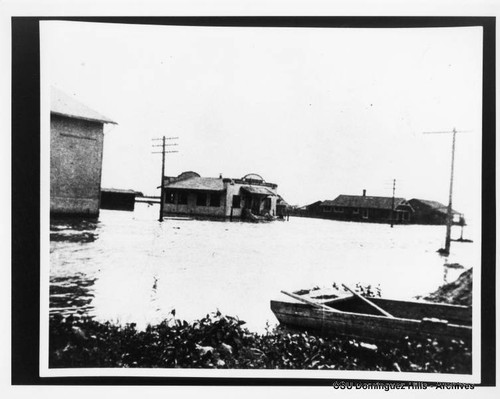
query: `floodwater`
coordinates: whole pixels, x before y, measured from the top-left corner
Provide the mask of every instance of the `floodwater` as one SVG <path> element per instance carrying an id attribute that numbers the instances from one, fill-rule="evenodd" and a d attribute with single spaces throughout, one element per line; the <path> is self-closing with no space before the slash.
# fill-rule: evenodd
<path id="1" fill-rule="evenodd" d="M 474 239 L 473 243 L 453 243 L 449 258 L 442 257 L 435 251 L 444 245 L 445 226 L 395 226 L 292 217 L 287 222 L 279 221 L 262 224 L 185 220 L 167 220 L 158 223 L 158 205 L 137 204 L 134 212 L 102 210 L 98 222 L 66 221 L 51 223 L 50 260 L 50 312 L 65 314 L 76 313 L 90 315 L 101 321 L 120 323 L 136 323 L 139 329 L 170 317 L 173 309 L 178 319 L 193 320 L 218 310 L 246 321 L 248 329 L 263 332 L 267 324 L 274 325 L 278 323 L 270 309 L 270 299 L 284 298 L 280 291 L 326 286 L 336 282 L 353 286 L 358 283 L 380 287 L 384 297 L 407 299 L 433 291 L 446 281 L 453 281 L 464 269 L 447 268 L 444 263 L 459 263 L 468 268 L 478 265 L 480 242 L 469 225 L 465 229 L 464 238 Z M 459 238 L 460 228 L 454 226 L 452 237 Z"/>

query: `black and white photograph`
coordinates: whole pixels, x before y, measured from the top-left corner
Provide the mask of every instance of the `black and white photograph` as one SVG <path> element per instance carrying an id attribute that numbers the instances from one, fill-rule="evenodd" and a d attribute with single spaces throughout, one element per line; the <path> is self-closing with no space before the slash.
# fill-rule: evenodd
<path id="1" fill-rule="evenodd" d="M 101 367 L 215 369 L 340 370 L 473 374 L 473 278 L 480 261 L 481 92 L 482 28 L 393 29 L 152 26 L 49 21 L 41 23 L 42 92 L 50 106 L 50 184 L 49 327 L 48 370 Z"/>
<path id="2" fill-rule="evenodd" d="M 210 378 L 256 379 L 355 381 L 408 381 L 414 388 L 443 383 L 469 389 L 483 381 L 484 275 L 491 277 L 495 259 L 485 259 L 485 217 L 496 216 L 485 196 L 485 143 L 493 143 L 485 116 L 485 27 L 471 19 L 436 22 L 424 17 L 409 21 L 402 19 L 170 18 L 48 18 L 39 20 L 39 205 L 39 326 L 39 376 L 43 378 L 101 377 Z"/>

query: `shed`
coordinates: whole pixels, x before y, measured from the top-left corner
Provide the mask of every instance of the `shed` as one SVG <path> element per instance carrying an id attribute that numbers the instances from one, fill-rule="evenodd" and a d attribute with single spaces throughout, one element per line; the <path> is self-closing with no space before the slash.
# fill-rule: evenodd
<path id="1" fill-rule="evenodd" d="M 125 189 L 103 188 L 101 191 L 100 208 L 105 209 L 118 210 L 133 211 L 135 207 L 135 198 L 139 193 L 133 190 L 129 189 Z"/>

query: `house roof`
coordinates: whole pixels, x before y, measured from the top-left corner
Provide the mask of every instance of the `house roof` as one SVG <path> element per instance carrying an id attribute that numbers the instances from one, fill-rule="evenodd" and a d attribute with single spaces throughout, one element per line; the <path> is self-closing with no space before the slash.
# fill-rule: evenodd
<path id="1" fill-rule="evenodd" d="M 351 195 L 340 195 L 334 200 L 327 200 L 322 202 L 321 206 L 336 206 L 349 207 L 360 208 L 383 209 L 392 209 L 392 197 L 359 196 Z M 394 206 L 395 208 L 401 205 L 405 202 L 405 198 L 394 198 Z"/>
<path id="2" fill-rule="evenodd" d="M 242 186 L 241 189 L 251 194 L 257 195 L 272 196 L 276 196 L 276 194 L 267 188 L 266 187 L 258 186 Z"/>
<path id="3" fill-rule="evenodd" d="M 414 202 L 417 201 L 422 203 L 432 208 L 438 209 L 443 208 L 447 208 L 447 206 L 437 201 L 426 200 L 420 199 L 414 199 L 416 198 L 412 199 L 411 198 L 410 202 Z"/>
<path id="4" fill-rule="evenodd" d="M 204 177 L 194 176 L 189 178 L 178 181 L 171 183 L 166 182 L 165 187 L 175 189 L 185 189 L 205 191 L 224 191 L 224 184 L 222 178 Z"/>
<path id="5" fill-rule="evenodd" d="M 315 206 L 320 206 L 325 201 L 316 201 L 316 202 L 306 205 L 302 206 L 301 209 L 304 208 L 304 209 Z"/>
<path id="6" fill-rule="evenodd" d="M 416 199 L 414 198 L 409 201 L 411 205 L 412 204 L 416 202 L 419 202 L 428 207 L 433 209 L 434 210 L 446 214 L 448 209 L 447 205 L 445 205 L 437 201 L 426 200 L 420 199 Z M 457 214 L 459 214 L 459 212 L 455 210 L 452 209 L 452 213 Z"/>
<path id="7" fill-rule="evenodd" d="M 106 123 L 117 124 L 117 123 L 93 110 L 72 97 L 53 87 L 51 89 L 51 113 L 73 118 L 97 122 Z"/>
<path id="8" fill-rule="evenodd" d="M 290 207 L 290 204 L 286 203 L 288 202 L 286 201 L 279 195 L 277 195 L 278 199 L 277 197 L 277 204 L 280 205 L 288 207 Z"/>

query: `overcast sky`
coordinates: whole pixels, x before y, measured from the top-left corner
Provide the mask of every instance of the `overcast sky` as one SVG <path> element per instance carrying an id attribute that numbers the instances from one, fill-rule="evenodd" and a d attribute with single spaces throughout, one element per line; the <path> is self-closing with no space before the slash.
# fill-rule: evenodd
<path id="1" fill-rule="evenodd" d="M 179 154 L 168 154 L 166 175 L 176 175 L 189 169 L 205 176 L 239 177 L 253 172 L 278 185 L 278 191 L 289 203 L 302 205 L 344 194 L 360 194 L 365 188 L 368 195 L 392 196 L 392 180 L 396 178 L 396 196 L 429 199 L 448 203 L 452 135 L 423 135 L 423 131 L 471 130 L 457 137 L 454 207 L 475 219 L 480 206 L 482 45 L 482 28 L 369 29 L 249 28 L 148 26 L 62 22 L 42 22 L 42 87 L 53 85 L 118 123 L 105 129 L 102 186 L 137 190 L 158 195 L 162 156 L 151 154 L 151 138 L 163 136 L 179 136 Z"/>

